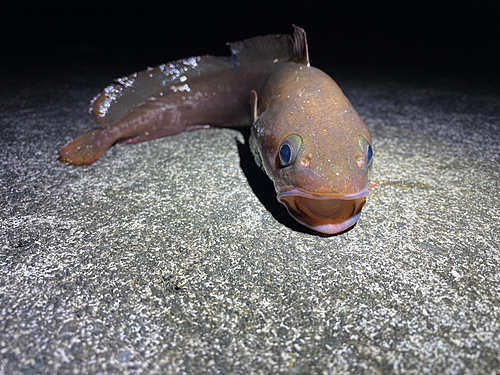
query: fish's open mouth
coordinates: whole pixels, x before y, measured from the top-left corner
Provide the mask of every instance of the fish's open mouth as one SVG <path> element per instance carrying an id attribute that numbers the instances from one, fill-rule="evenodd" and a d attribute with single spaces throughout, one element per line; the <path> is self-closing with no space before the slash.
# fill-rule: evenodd
<path id="1" fill-rule="evenodd" d="M 319 232 L 329 234 L 339 233 L 346 230 L 355 224 L 360 216 L 361 210 L 365 203 L 368 195 L 368 189 L 355 194 L 339 196 L 319 195 L 309 193 L 294 189 L 292 190 L 283 191 L 278 194 L 278 200 L 286 206 L 288 211 L 293 218 L 305 226 Z"/>

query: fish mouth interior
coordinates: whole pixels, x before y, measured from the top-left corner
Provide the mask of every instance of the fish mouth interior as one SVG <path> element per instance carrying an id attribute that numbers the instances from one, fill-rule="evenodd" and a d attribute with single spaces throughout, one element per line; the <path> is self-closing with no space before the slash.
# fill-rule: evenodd
<path id="1" fill-rule="evenodd" d="M 299 190 L 289 190 L 278 194 L 278 200 L 285 205 L 288 211 L 293 218 L 305 226 L 321 233 L 332 234 L 343 232 L 351 227 L 356 223 L 360 216 L 362 207 L 364 206 L 368 193 L 366 190 L 356 194 L 340 196 L 317 195 L 303 192 Z"/>

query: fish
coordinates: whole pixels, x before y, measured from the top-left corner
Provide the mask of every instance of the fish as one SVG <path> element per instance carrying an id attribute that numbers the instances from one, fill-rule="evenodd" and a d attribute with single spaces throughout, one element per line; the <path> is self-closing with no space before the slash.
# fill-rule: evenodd
<path id="1" fill-rule="evenodd" d="M 373 156 L 371 132 L 337 84 L 328 74 L 310 64 L 306 33 L 304 29 L 294 25 L 293 35 L 279 34 L 256 37 L 229 44 L 231 56 L 196 56 L 171 62 L 117 79 L 92 100 L 90 111 L 101 127 L 87 132 L 73 139 L 60 150 L 58 160 L 71 165 L 88 165 L 96 161 L 115 143 L 131 144 L 210 127 L 250 127 L 249 146 L 256 162 L 273 183 L 278 201 L 283 204 L 296 221 L 313 231 L 330 235 L 344 232 L 356 224 L 367 199 Z"/>

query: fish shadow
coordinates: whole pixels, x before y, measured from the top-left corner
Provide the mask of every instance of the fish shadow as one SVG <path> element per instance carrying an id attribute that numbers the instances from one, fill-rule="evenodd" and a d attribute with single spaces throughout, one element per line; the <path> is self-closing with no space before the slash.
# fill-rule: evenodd
<path id="1" fill-rule="evenodd" d="M 338 234 L 329 235 L 317 232 L 304 226 L 291 217 L 284 205 L 277 200 L 275 190 L 272 182 L 255 162 L 254 157 L 251 152 L 249 146 L 250 128 L 236 129 L 244 136 L 244 144 L 237 137 L 236 139 L 240 160 L 240 166 L 246 177 L 248 182 L 254 193 L 259 200 L 278 222 L 295 231 L 307 234 L 324 237 L 331 237 Z"/>

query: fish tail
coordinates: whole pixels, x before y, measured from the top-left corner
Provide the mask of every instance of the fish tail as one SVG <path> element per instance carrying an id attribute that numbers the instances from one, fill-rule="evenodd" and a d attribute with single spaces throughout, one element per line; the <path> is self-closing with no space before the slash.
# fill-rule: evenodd
<path id="1" fill-rule="evenodd" d="M 73 165 L 87 165 L 91 164 L 101 157 L 117 140 L 116 135 L 107 128 L 103 129 L 95 129 L 85 133 L 77 137 L 65 145 L 59 152 L 58 160 L 65 163 Z"/>

